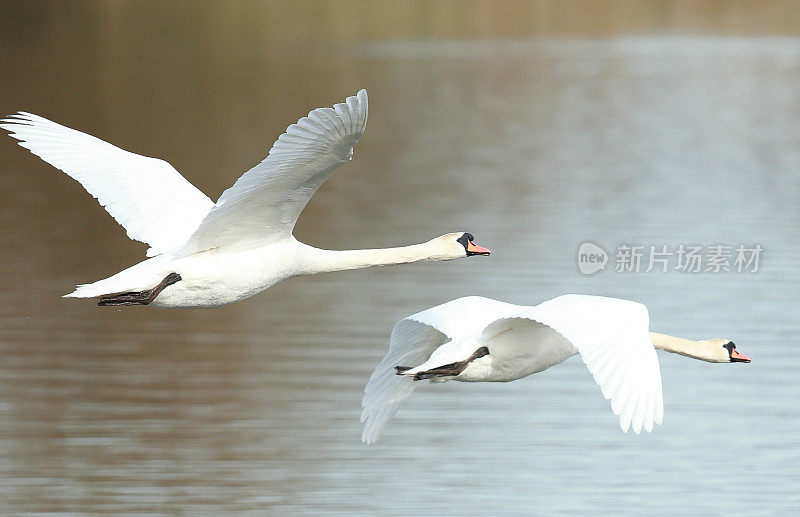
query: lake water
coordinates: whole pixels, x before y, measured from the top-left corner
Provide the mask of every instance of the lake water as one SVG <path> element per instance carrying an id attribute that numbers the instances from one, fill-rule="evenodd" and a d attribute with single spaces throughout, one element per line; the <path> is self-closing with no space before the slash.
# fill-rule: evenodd
<path id="1" fill-rule="evenodd" d="M 8 6 L 0 50 L 5 70 L 0 85 L 1 113 L 29 110 L 140 153 L 164 158 L 213 198 L 261 158 L 283 128 L 313 107 L 333 104 L 364 87 L 370 93 L 370 123 L 352 161 L 323 186 L 302 215 L 295 235 L 309 244 L 337 249 L 405 245 L 451 231 L 469 230 L 493 256 L 290 279 L 243 303 L 208 311 L 99 308 L 89 301 L 60 299 L 78 283 L 93 282 L 141 259 L 146 246 L 133 242 L 80 186 L 2 136 L 0 194 L 0 500 L 3 513 L 273 514 L 444 514 L 777 515 L 800 510 L 799 254 L 800 203 L 800 40 L 791 38 L 618 35 L 596 40 L 569 37 L 498 42 L 390 37 L 354 42 L 335 33 L 322 40 L 284 28 L 287 44 L 238 11 L 218 24 L 208 17 L 181 22 L 181 9 L 152 12 L 111 3 L 101 18 L 87 8 L 55 16 Z M 360 399 L 367 378 L 385 353 L 392 324 L 404 316 L 459 296 L 475 294 L 531 305 L 566 292 L 609 295 L 641 301 L 650 308 L 652 330 L 691 338 L 730 337 L 754 362 L 721 366 L 660 353 L 665 403 L 664 423 L 651 435 L 625 434 L 578 357 L 534 377 L 506 384 L 422 384 L 373 447 L 360 444 Z M 757 272 L 651 271 L 615 272 L 618 246 L 719 246 L 763 247 Z M 576 249 L 589 240 L 610 253 L 606 270 L 587 277 L 578 271 Z"/>

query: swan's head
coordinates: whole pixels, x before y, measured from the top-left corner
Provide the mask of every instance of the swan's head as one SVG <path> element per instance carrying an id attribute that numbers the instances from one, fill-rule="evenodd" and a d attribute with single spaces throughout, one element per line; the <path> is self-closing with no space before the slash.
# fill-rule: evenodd
<path id="1" fill-rule="evenodd" d="M 736 346 L 730 339 L 710 339 L 702 341 L 709 346 L 709 360 L 713 362 L 726 363 L 741 362 L 748 363 L 752 360 L 747 356 L 737 351 Z"/>
<path id="2" fill-rule="evenodd" d="M 474 238 L 471 233 L 461 232 L 446 234 L 429 242 L 438 249 L 434 260 L 448 260 L 478 255 L 490 255 L 490 250 L 474 243 Z"/>
<path id="3" fill-rule="evenodd" d="M 490 250 L 486 248 L 480 246 L 474 243 L 474 237 L 469 233 L 464 232 L 456 241 L 463 246 L 467 256 L 481 255 L 486 256 L 490 255 Z"/>
<path id="4" fill-rule="evenodd" d="M 747 356 L 741 353 L 736 350 L 736 345 L 732 341 L 728 340 L 719 340 L 727 342 L 721 345 L 728 352 L 728 362 L 743 362 L 748 363 L 752 360 Z"/>

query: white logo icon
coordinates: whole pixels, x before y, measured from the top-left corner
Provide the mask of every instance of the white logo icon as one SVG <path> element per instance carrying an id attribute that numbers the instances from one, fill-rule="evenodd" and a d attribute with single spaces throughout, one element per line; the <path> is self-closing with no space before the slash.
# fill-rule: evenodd
<path id="1" fill-rule="evenodd" d="M 608 261 L 608 253 L 602 247 L 590 242 L 584 242 L 579 246 L 577 257 L 579 271 L 585 275 L 590 275 L 602 270 L 605 270 L 605 266 Z"/>

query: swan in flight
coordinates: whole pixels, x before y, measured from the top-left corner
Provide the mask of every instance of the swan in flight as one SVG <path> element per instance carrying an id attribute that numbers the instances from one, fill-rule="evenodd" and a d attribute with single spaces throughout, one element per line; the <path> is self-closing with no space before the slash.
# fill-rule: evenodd
<path id="1" fill-rule="evenodd" d="M 134 154 L 89 135 L 23 111 L 0 121 L 0 126 L 27 149 L 82 184 L 127 231 L 128 237 L 150 244 L 147 259 L 105 279 L 82 285 L 65 297 L 100 298 L 98 305 L 150 304 L 160 307 L 217 307 L 247 298 L 288 277 L 401 263 L 450 260 L 473 255 L 489 255 L 489 250 L 475 244 L 471 234 L 463 232 L 450 233 L 421 244 L 383 249 L 334 251 L 315 248 L 297 241 L 292 234 L 298 216 L 318 187 L 339 167 L 351 160 L 354 146 L 365 131 L 368 112 L 368 93 L 364 89 L 331 108 L 318 108 L 288 127 L 275 143 L 266 158 L 243 175 L 215 203 L 185 179 L 166 161 Z"/>
<path id="2" fill-rule="evenodd" d="M 457 299 L 412 315 L 398 322 L 392 331 L 388 353 L 374 371 L 365 389 L 361 421 L 365 423 L 361 441 L 373 444 L 402 402 L 411 395 L 417 381 L 427 379 L 434 383 L 452 380 L 468 382 L 508 382 L 545 370 L 579 353 L 619 420 L 623 433 L 632 428 L 637 435 L 643 428 L 651 433 L 654 423 L 661 424 L 663 413 L 661 376 L 655 348 L 710 362 L 750 362 L 750 358 L 738 352 L 733 342 L 727 339 L 714 339 L 695 341 L 649 332 L 649 318 L 646 306 L 632 301 L 595 296 L 569 294 L 532 306 L 520 306 L 476 296 Z"/>

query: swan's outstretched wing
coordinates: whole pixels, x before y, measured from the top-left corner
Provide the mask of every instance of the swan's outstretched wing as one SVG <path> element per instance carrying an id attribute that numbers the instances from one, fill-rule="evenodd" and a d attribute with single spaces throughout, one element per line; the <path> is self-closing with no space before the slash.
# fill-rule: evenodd
<path id="1" fill-rule="evenodd" d="M 318 108 L 288 127 L 275 143 L 266 158 L 239 178 L 234 185 L 225 191 L 182 250 L 183 255 L 212 248 L 245 249 L 261 246 L 280 239 L 290 237 L 297 218 L 315 191 L 334 171 L 352 158 L 353 148 L 365 130 L 368 112 L 367 92 L 363 90 L 332 108 Z"/>
<path id="2" fill-rule="evenodd" d="M 523 309 L 514 317 L 529 319 L 546 325 L 560 334 L 576 347 L 606 399 L 610 399 L 612 410 L 619 417 L 621 429 L 626 433 L 631 426 L 637 435 L 643 428 L 651 432 L 655 423 L 661 424 L 663 413 L 662 385 L 658 358 L 649 337 L 649 316 L 645 306 L 632 301 L 603 297 L 580 295 L 564 295 L 535 306 Z M 491 327 L 485 331 L 491 332 Z"/>
<path id="3" fill-rule="evenodd" d="M 373 444 L 380 435 L 386 423 L 397 411 L 401 403 L 410 396 L 416 385 L 412 377 L 395 375 L 395 366 L 417 366 L 426 361 L 437 348 L 452 339 L 459 339 L 479 332 L 491 321 L 521 307 L 489 299 L 474 296 L 457 299 L 412 315 L 398 322 L 392 331 L 388 352 L 372 374 L 365 389 L 362 405 L 361 421 L 365 423 L 361 441 Z"/>
<path id="4" fill-rule="evenodd" d="M 362 402 L 362 410 L 361 421 L 365 423 L 361 440 L 366 443 L 374 443 L 380 435 L 386 423 L 396 412 L 403 401 L 411 395 L 415 386 L 414 381 L 409 377 L 395 375 L 395 366 L 417 365 L 425 361 L 436 348 L 451 339 L 433 327 L 411 319 L 400 320 L 394 327 L 390 339 L 389 351 L 373 372 L 367 384 Z"/>
<path id="5" fill-rule="evenodd" d="M 126 230 L 129 237 L 149 244 L 148 257 L 181 246 L 197 227 L 213 205 L 210 199 L 187 181 L 166 161 L 134 154 L 92 136 L 29 113 L 20 112 L 2 120 L 1 128 L 10 131 L 10 136 L 19 140 L 19 144 L 79 182 Z"/>

